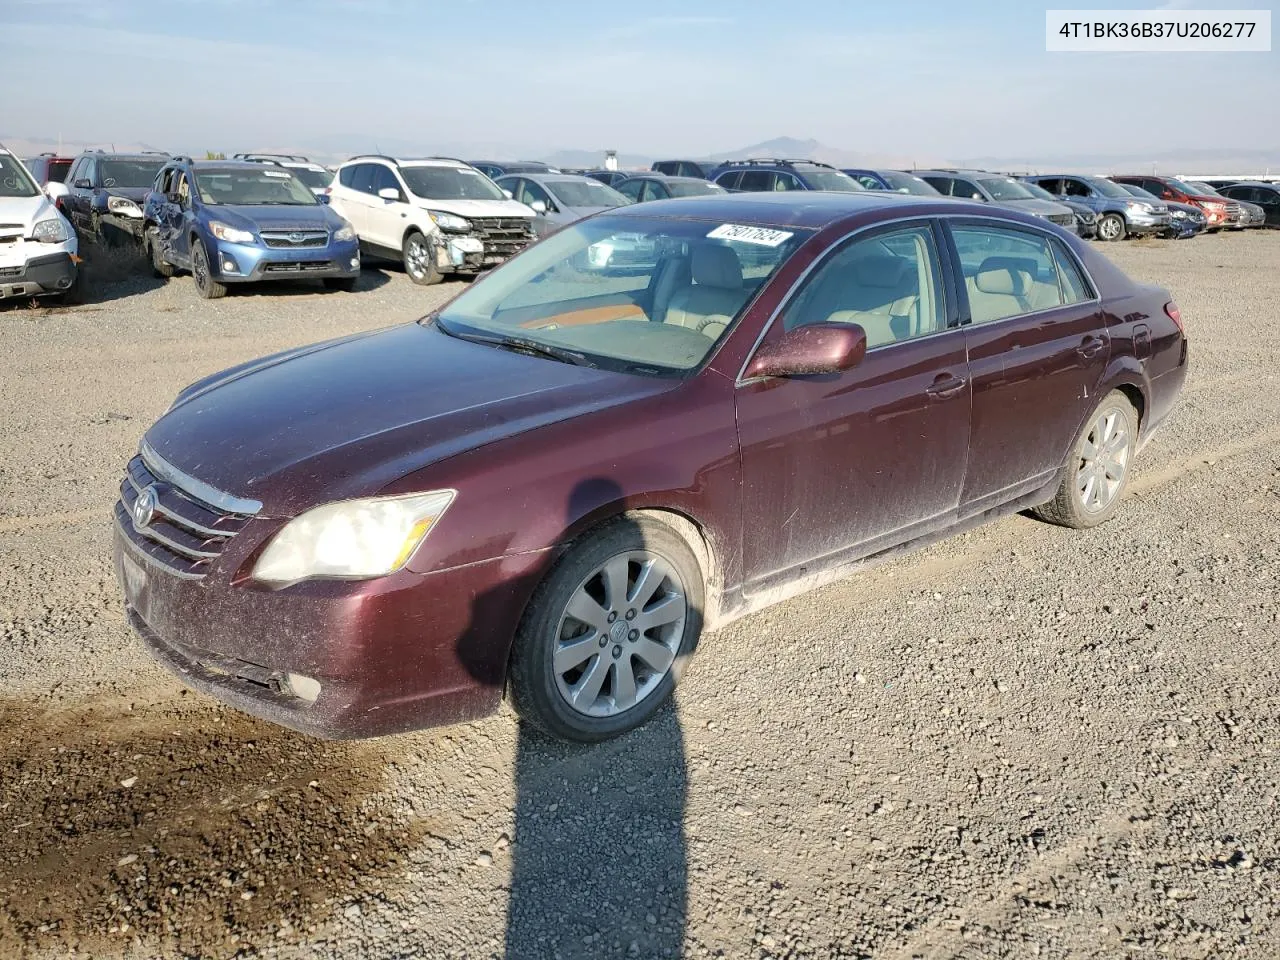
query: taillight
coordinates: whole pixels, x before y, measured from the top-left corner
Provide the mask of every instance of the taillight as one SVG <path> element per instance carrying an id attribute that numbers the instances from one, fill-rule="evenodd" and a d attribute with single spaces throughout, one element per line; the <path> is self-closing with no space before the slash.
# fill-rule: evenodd
<path id="1" fill-rule="evenodd" d="M 1165 304 L 1164 309 L 1167 315 L 1176 325 L 1181 333 L 1185 336 L 1185 329 L 1181 313 L 1179 308 L 1175 302 L 1170 301 Z"/>

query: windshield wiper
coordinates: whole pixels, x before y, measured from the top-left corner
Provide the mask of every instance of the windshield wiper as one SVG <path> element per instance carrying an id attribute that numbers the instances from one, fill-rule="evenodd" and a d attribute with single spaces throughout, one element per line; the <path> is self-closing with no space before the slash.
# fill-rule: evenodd
<path id="1" fill-rule="evenodd" d="M 446 333 L 457 338 L 522 353 L 539 356 L 549 359 L 580 366 L 595 367 L 595 363 L 591 362 L 584 354 L 564 348 L 525 338 L 506 336 L 488 336 L 461 332 L 444 326 L 437 321 L 437 326 Z"/>

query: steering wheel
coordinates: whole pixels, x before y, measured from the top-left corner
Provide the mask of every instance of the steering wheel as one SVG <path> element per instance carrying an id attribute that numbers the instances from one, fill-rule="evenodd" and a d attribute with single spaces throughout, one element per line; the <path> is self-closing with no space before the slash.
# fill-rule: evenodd
<path id="1" fill-rule="evenodd" d="M 731 320 L 726 315 L 714 314 L 706 317 L 699 321 L 695 328 L 696 332 L 700 333 L 704 332 L 705 328 L 712 324 L 719 324 L 726 327 L 730 324 Z"/>

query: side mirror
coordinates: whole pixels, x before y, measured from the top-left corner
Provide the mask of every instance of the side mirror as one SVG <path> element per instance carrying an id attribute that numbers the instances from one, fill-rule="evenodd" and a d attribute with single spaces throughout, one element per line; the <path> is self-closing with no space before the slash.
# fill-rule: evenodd
<path id="1" fill-rule="evenodd" d="M 514 200 L 514 195 L 511 190 L 503 189 L 502 191 L 505 197 L 509 200 Z"/>
<path id="2" fill-rule="evenodd" d="M 56 203 L 61 199 L 69 195 L 69 190 L 64 182 L 51 181 L 44 186 L 44 191 L 47 197 Z"/>
<path id="3" fill-rule="evenodd" d="M 89 180 L 85 178 L 78 178 L 73 183 L 73 187 L 77 189 L 91 189 L 91 184 Z"/>
<path id="4" fill-rule="evenodd" d="M 541 215 L 547 213 L 548 209 L 547 205 L 544 201 L 536 200 L 529 204 L 529 205 L 534 212 Z"/>
<path id="5" fill-rule="evenodd" d="M 398 188 L 392 187 L 383 188 L 378 191 L 378 196 L 387 201 L 400 201 L 402 198 L 401 192 Z"/>
<path id="6" fill-rule="evenodd" d="M 327 193 L 322 193 L 316 195 L 319 202 L 326 205 L 331 203 L 331 196 Z"/>
<path id="7" fill-rule="evenodd" d="M 762 345 L 746 368 L 744 378 L 749 379 L 761 377 L 788 377 L 836 373 L 855 368 L 865 356 L 867 345 L 865 329 L 856 324 L 822 322 L 798 327 L 785 333 L 782 337 Z"/>

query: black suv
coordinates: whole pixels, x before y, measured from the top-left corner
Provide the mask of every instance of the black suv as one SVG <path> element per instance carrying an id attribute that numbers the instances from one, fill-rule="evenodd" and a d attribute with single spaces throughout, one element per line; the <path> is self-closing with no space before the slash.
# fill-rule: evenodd
<path id="1" fill-rule="evenodd" d="M 857 192 L 865 189 L 861 184 L 831 165 L 812 160 L 792 159 L 754 158 L 723 163 L 715 174 L 713 182 L 731 192 L 760 192 L 810 190 L 845 192 Z"/>
<path id="2" fill-rule="evenodd" d="M 67 191 L 60 201 L 61 209 L 82 236 L 92 241 L 109 245 L 125 242 L 140 242 L 143 231 L 143 203 L 158 173 L 170 156 L 163 153 L 112 153 L 96 150 L 83 153 L 73 162 L 65 180 Z"/>

